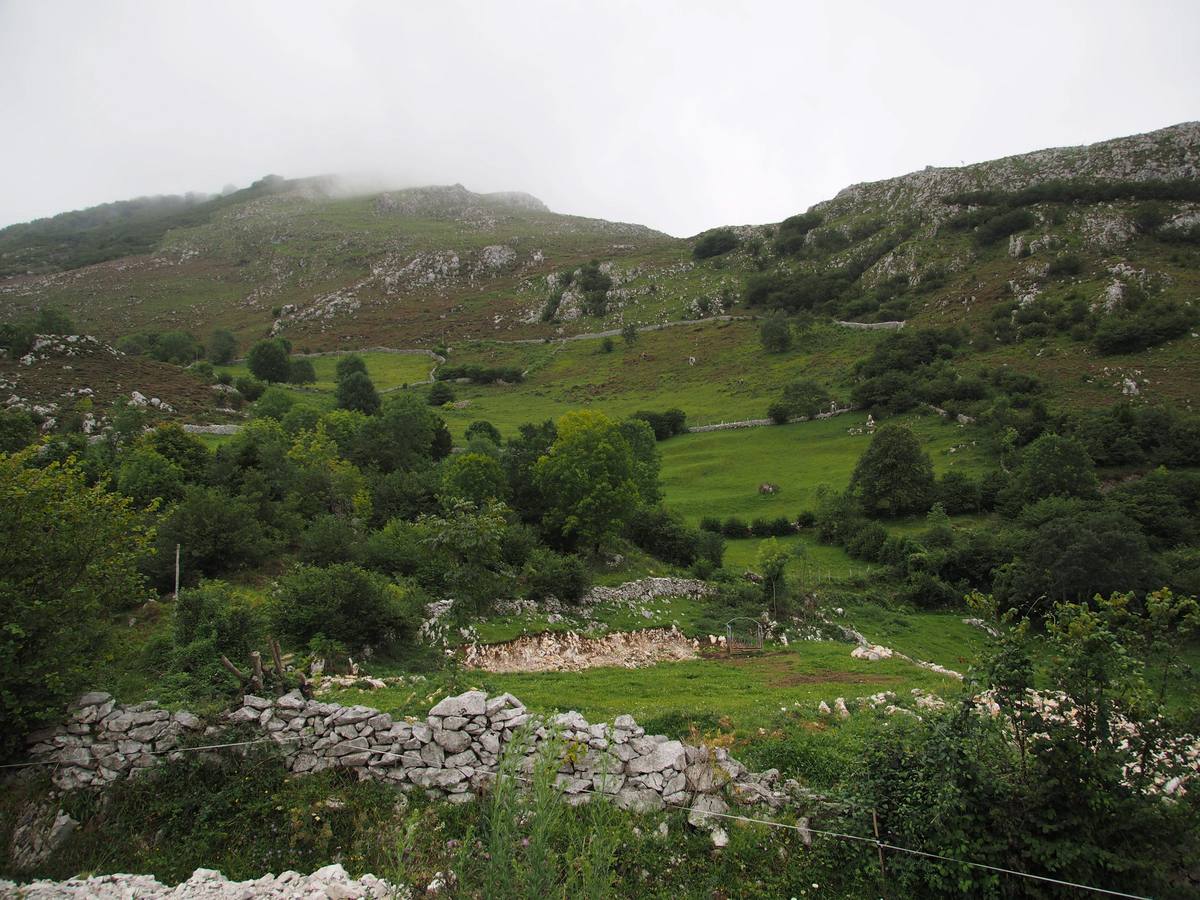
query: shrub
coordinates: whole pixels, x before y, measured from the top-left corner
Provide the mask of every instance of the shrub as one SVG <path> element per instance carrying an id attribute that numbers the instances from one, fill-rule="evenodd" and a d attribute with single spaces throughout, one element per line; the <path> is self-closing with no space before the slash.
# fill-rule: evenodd
<path id="1" fill-rule="evenodd" d="M 730 516 L 723 521 L 721 527 L 721 534 L 729 538 L 743 538 L 749 536 L 749 529 L 745 522 L 738 518 Z"/>
<path id="2" fill-rule="evenodd" d="M 258 400 L 266 389 L 267 385 L 263 382 L 252 377 L 244 376 L 238 376 L 234 382 L 234 386 L 244 399 L 250 402 Z"/>
<path id="3" fill-rule="evenodd" d="M 1134 311 L 1112 313 L 1102 318 L 1095 331 L 1093 339 L 1097 350 L 1103 354 L 1129 353 L 1155 346 L 1186 333 L 1196 319 L 1194 312 L 1184 305 L 1170 301 L 1157 301 L 1143 305 Z"/>
<path id="4" fill-rule="evenodd" d="M 280 633 L 305 644 L 319 634 L 344 644 L 353 654 L 368 648 L 385 648 L 412 636 L 419 621 L 418 592 L 405 590 L 383 577 L 353 565 L 344 563 L 325 567 L 299 565 L 280 579 L 271 604 L 272 623 Z"/>
<path id="5" fill-rule="evenodd" d="M 431 387 L 428 396 L 428 403 L 432 406 L 441 406 L 455 401 L 455 395 L 453 389 L 443 381 L 437 381 Z"/>
<path id="6" fill-rule="evenodd" d="M 1036 220 L 1032 213 L 1025 209 L 1018 208 L 1001 212 L 986 220 L 975 229 L 975 242 L 981 246 L 992 244 L 1016 232 L 1025 230 L 1033 226 Z"/>
<path id="7" fill-rule="evenodd" d="M 258 341 L 251 348 L 247 357 L 248 368 L 255 377 L 266 382 L 288 382 L 290 371 L 289 349 L 283 340 L 276 338 Z"/>
<path id="8" fill-rule="evenodd" d="M 0 409 L 0 453 L 13 453 L 32 443 L 37 437 L 37 427 L 29 413 L 20 409 Z"/>
<path id="9" fill-rule="evenodd" d="M 660 412 L 640 410 L 632 414 L 629 418 L 644 421 L 652 428 L 656 440 L 661 441 L 675 435 L 687 433 L 686 416 L 682 410 L 675 408 Z"/>
<path id="10" fill-rule="evenodd" d="M 328 514 L 318 516 L 312 520 L 299 539 L 298 556 L 302 561 L 319 566 L 358 561 L 362 555 L 361 537 L 352 523 L 344 518 Z"/>
<path id="11" fill-rule="evenodd" d="M 823 216 L 817 212 L 808 212 L 787 218 L 779 225 L 774 242 L 776 251 L 782 255 L 795 255 L 804 250 L 806 237 L 809 231 L 820 226 L 823 222 Z"/>
<path id="12" fill-rule="evenodd" d="M 615 348 L 615 343 L 611 336 L 605 336 L 601 342 L 601 350 L 605 353 L 611 353 Z"/>
<path id="13" fill-rule="evenodd" d="M 941 503 L 946 512 L 951 515 L 957 515 L 976 512 L 981 508 L 981 485 L 957 470 L 950 470 L 941 476 L 935 487 L 935 495 L 937 502 Z"/>
<path id="14" fill-rule="evenodd" d="M 216 379 L 214 370 L 212 364 L 207 360 L 200 360 L 193 363 L 187 367 L 187 371 L 199 379 L 206 384 L 212 384 Z"/>
<path id="15" fill-rule="evenodd" d="M 356 354 L 350 354 L 340 357 L 335 367 L 335 380 L 340 382 L 349 376 L 352 372 L 359 372 L 364 375 L 368 375 L 366 364 L 364 359 L 360 356 Z"/>
<path id="16" fill-rule="evenodd" d="M 792 347 L 792 332 L 790 324 L 783 315 L 776 313 L 764 319 L 759 329 L 759 336 L 762 347 L 769 353 L 783 353 Z"/>
<path id="17" fill-rule="evenodd" d="M 292 384 L 310 384 L 316 382 L 317 378 L 313 364 L 308 358 L 299 358 L 289 360 L 289 369 L 287 381 Z"/>
<path id="18" fill-rule="evenodd" d="M 679 515 L 671 512 L 662 507 L 643 507 L 639 514 L 633 517 L 628 526 L 627 535 L 635 545 L 665 562 L 681 566 L 691 565 L 699 553 L 700 532 L 687 526 Z"/>
<path id="19" fill-rule="evenodd" d="M 736 234 L 730 228 L 718 228 L 704 234 L 693 247 L 693 255 L 696 260 L 702 260 L 724 254 L 736 248 L 740 242 Z"/>
<path id="20" fill-rule="evenodd" d="M 768 407 L 767 412 L 768 416 L 775 424 L 780 425 L 787 424 L 791 416 L 791 409 L 787 404 L 781 401 L 775 401 Z"/>
<path id="21" fill-rule="evenodd" d="M 500 446 L 502 439 L 499 430 L 491 423 L 485 420 L 477 420 L 470 423 L 465 432 L 465 436 L 468 441 L 478 438 L 483 438 L 489 440 L 497 446 Z"/>
<path id="22" fill-rule="evenodd" d="M 1047 266 L 1047 276 L 1051 278 L 1060 278 L 1071 277 L 1081 273 L 1083 265 L 1081 257 L 1074 253 L 1063 253 L 1055 257 Z"/>
<path id="23" fill-rule="evenodd" d="M 772 535 L 772 527 L 770 522 L 764 518 L 759 517 L 754 519 L 750 524 L 749 529 L 751 535 L 755 537 L 768 537 Z"/>
<path id="24" fill-rule="evenodd" d="M 259 418 L 269 418 L 281 421 L 295 402 L 293 396 L 283 389 L 272 386 L 266 389 L 255 404 L 255 415 Z"/>
<path id="25" fill-rule="evenodd" d="M 565 602 L 571 602 L 580 599 L 590 586 L 590 579 L 586 568 L 576 556 L 559 554 L 544 548 L 537 548 L 532 551 L 522 570 L 522 580 L 526 597 L 536 601 L 542 601 L 552 597 Z"/>
<path id="26" fill-rule="evenodd" d="M 381 399 L 373 383 L 363 370 L 351 369 L 345 376 L 338 379 L 335 394 L 335 401 L 338 409 L 360 412 L 368 416 L 375 416 L 381 409 Z"/>
<path id="27" fill-rule="evenodd" d="M 804 510 L 797 515 L 796 522 L 796 527 L 800 529 L 810 528 L 814 526 L 816 519 L 814 512 L 810 510 Z"/>
<path id="28" fill-rule="evenodd" d="M 215 365 L 227 365 L 234 359 L 237 347 L 237 342 L 232 332 L 226 329 L 215 329 L 210 338 L 208 348 L 208 360 Z"/>
<path id="29" fill-rule="evenodd" d="M 890 536 L 887 531 L 880 523 L 872 522 L 864 525 L 851 535 L 845 543 L 845 548 L 851 556 L 868 561 L 881 561 L 881 556 L 884 545 Z"/>
<path id="30" fill-rule="evenodd" d="M 180 688 L 180 692 L 186 699 L 209 699 L 241 691 L 241 686 L 219 662 L 222 655 L 232 660 L 243 661 L 262 637 L 265 624 L 263 612 L 229 584 L 219 581 L 204 581 L 194 588 L 182 590 L 175 605 L 175 618 L 168 661 L 169 675 L 165 684 Z"/>
<path id="31" fill-rule="evenodd" d="M 147 507 L 157 499 L 168 503 L 179 498 L 183 491 L 183 472 L 180 467 L 149 447 L 140 447 L 127 454 L 119 467 L 116 478 L 118 491 L 132 499 L 138 507 Z"/>

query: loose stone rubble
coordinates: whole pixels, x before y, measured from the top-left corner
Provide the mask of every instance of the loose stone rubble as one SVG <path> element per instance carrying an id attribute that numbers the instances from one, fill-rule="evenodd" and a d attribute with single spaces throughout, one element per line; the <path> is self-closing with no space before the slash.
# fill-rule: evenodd
<path id="1" fill-rule="evenodd" d="M 605 666 L 632 668 L 651 666 L 664 661 L 681 661 L 698 656 L 695 644 L 673 626 L 629 632 L 616 632 L 597 638 L 582 637 L 574 631 L 541 633 L 498 644 L 473 644 L 466 649 L 463 656 L 463 667 L 496 672 L 575 671 L 590 667 Z"/>
<path id="2" fill-rule="evenodd" d="M 0 879 L 0 897 L 28 900 L 54 900 L 65 897 L 93 898 L 97 900 L 129 900 L 133 898 L 171 898 L 177 900 L 243 900 L 247 898 L 291 898 L 309 900 L 350 900 L 354 898 L 411 898 L 410 890 L 367 874 L 357 879 L 351 878 L 339 863 L 321 868 L 307 876 L 290 870 L 277 876 L 270 874 L 248 881 L 230 881 L 216 870 L 198 868 L 187 881 L 173 887 L 165 886 L 150 875 L 115 874 L 57 882 L 41 880 L 22 885 Z"/>
<path id="3" fill-rule="evenodd" d="M 477 690 L 446 698 L 433 707 L 424 721 L 396 719 L 378 710 L 361 706 L 348 707 L 306 699 L 296 691 L 271 699 L 246 694 L 240 707 L 224 715 L 225 724 L 252 726 L 276 742 L 290 772 L 301 774 L 337 767 L 351 769 L 360 778 L 374 778 L 456 803 L 470 802 L 496 778 L 502 749 L 519 734 L 525 742 L 520 772 L 530 774 L 536 755 L 552 741 L 561 761 L 557 779 L 568 803 L 586 803 L 594 793 L 609 794 L 622 809 L 648 812 L 670 805 L 701 808 L 715 827 L 719 820 L 710 814 L 727 812 L 730 802 L 776 808 L 804 799 L 803 790 L 795 780 L 782 781 L 776 769 L 754 775 L 723 748 L 688 745 L 661 735 L 647 735 L 630 715 L 620 715 L 611 723 L 590 724 L 577 711 L 546 718 L 535 717 L 510 693 L 491 698 Z M 83 696 L 70 720 L 52 732 L 39 734 L 29 750 L 33 760 L 56 763 L 50 778 L 62 791 L 100 786 L 119 777 L 147 770 L 158 757 L 179 754 L 178 742 L 183 733 L 203 731 L 200 721 L 186 711 L 172 714 L 149 705 L 118 707 L 109 695 L 96 693 Z M 216 728 L 197 734 L 200 743 L 216 739 Z"/>

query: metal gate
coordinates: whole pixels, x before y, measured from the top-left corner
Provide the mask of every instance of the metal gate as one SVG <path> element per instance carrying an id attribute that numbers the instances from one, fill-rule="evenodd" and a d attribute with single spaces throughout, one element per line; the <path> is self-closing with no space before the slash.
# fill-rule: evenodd
<path id="1" fill-rule="evenodd" d="M 729 653 L 763 649 L 764 643 L 764 633 L 763 626 L 758 620 L 746 617 L 737 617 L 726 623 L 726 646 Z"/>

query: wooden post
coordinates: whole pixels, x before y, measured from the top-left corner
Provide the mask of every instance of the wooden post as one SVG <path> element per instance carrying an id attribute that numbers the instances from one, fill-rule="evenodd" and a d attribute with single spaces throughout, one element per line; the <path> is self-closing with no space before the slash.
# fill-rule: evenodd
<path id="1" fill-rule="evenodd" d="M 250 656 L 254 673 L 253 680 L 257 690 L 261 691 L 264 690 L 264 680 L 261 653 L 257 651 L 251 651 Z"/>
<path id="2" fill-rule="evenodd" d="M 284 670 L 281 655 L 280 647 L 277 641 L 271 636 L 269 640 L 272 654 L 277 676 L 282 686 L 284 675 Z"/>
<path id="3" fill-rule="evenodd" d="M 223 666 L 229 671 L 244 685 L 247 681 L 247 677 L 225 656 L 221 655 L 220 660 Z"/>
<path id="4" fill-rule="evenodd" d="M 882 844 L 880 842 L 880 836 L 876 809 L 872 809 L 872 819 L 874 835 L 876 840 L 879 860 L 881 880 L 885 894 L 886 896 L 886 873 L 884 851 Z"/>
<path id="5" fill-rule="evenodd" d="M 177 601 L 179 593 L 180 573 L 180 545 L 177 542 L 175 556 L 175 571 L 174 594 L 174 600 Z"/>

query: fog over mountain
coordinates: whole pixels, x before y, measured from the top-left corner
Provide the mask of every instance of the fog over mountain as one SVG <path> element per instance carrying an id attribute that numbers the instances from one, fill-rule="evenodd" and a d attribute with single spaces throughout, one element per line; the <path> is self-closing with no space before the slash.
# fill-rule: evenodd
<path id="1" fill-rule="evenodd" d="M 774 221 L 831 196 L 846 185 L 935 165 L 955 165 L 1048 146 L 1081 144 L 1197 118 L 1199 7 L 1189 2 L 1008 4 L 1001 10 L 954 4 L 653 3 L 416 4 L 271 2 L 141 3 L 0 2 L 0 104 L 7 127 L 0 148 L 0 225 L 128 197 L 245 185 L 271 171 L 290 177 L 342 172 L 360 185 L 398 186 L 461 182 L 474 191 L 528 191 L 557 211 L 642 223 L 679 236 L 724 223 Z"/>

